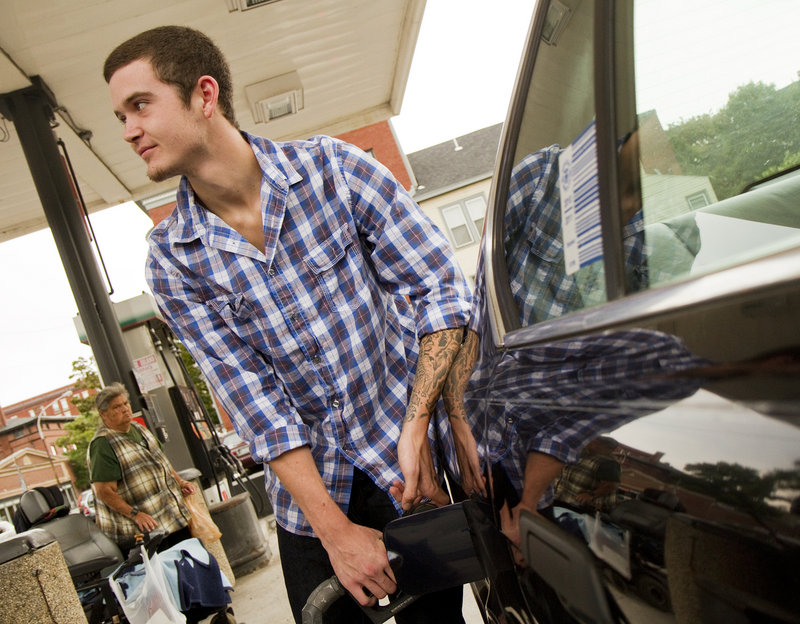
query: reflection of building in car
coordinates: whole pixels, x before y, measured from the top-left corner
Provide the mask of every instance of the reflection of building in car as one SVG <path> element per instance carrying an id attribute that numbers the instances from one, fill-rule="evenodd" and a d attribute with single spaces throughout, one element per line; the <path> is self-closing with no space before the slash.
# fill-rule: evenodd
<path id="1" fill-rule="evenodd" d="M 635 592 L 649 604 L 664 612 L 671 609 L 667 574 L 664 559 L 664 541 L 667 519 L 677 511 L 685 511 L 675 493 L 650 487 L 638 491 L 635 470 L 626 470 L 627 479 L 624 485 L 620 461 L 625 465 L 629 456 L 637 454 L 636 450 L 607 437 L 600 437 L 589 443 L 577 463 L 565 466 L 555 485 L 555 500 L 554 516 L 561 527 L 584 540 L 601 563 L 605 574 L 618 588 Z M 649 457 L 654 471 L 658 470 L 659 456 Z M 665 489 L 671 486 L 666 483 L 660 483 Z"/>
<path id="2" fill-rule="evenodd" d="M 646 225 L 660 222 L 716 202 L 717 198 L 708 176 L 688 175 L 683 171 L 655 110 L 651 110 L 638 114 L 639 133 L 642 137 L 640 153 L 641 181 L 643 203 L 648 206 L 645 216 Z"/>

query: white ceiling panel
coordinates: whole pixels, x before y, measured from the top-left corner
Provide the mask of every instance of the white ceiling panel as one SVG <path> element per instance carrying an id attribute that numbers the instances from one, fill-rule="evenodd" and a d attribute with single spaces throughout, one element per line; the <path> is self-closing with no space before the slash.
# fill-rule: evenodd
<path id="1" fill-rule="evenodd" d="M 205 32 L 222 48 L 231 66 L 234 80 L 234 109 L 242 129 L 276 139 L 302 138 L 321 133 L 336 134 L 385 119 L 398 114 L 426 0 L 279 0 L 251 10 L 229 12 L 227 0 L 141 0 L 135 3 L 125 0 L 2 0 L 0 11 L 0 94 L 28 86 L 30 76 L 41 76 L 65 112 L 58 112 L 56 134 L 65 142 L 85 200 L 92 211 L 127 200 L 147 197 L 174 187 L 175 180 L 157 184 L 148 181 L 143 164 L 121 137 L 121 127 L 112 113 L 107 88 L 101 75 L 106 55 L 120 42 L 146 29 L 167 24 L 187 25 Z M 11 121 L 0 120 L 0 242 L 47 226 L 44 215 Z M 245 86 L 291 72 L 297 72 L 304 88 L 304 108 L 293 115 L 264 124 L 255 124 L 245 94 Z M 77 134 L 82 129 L 92 133 L 88 146 Z"/>

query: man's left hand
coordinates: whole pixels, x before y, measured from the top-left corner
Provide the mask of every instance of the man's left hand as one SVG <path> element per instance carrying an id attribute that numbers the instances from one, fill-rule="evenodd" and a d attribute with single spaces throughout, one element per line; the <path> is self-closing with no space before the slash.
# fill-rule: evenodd
<path id="1" fill-rule="evenodd" d="M 437 479 L 426 431 L 424 429 L 424 436 L 413 436 L 411 431 L 412 427 L 404 427 L 398 445 L 398 458 L 405 482 L 395 481 L 390 488 L 390 492 L 397 501 L 401 503 L 404 510 L 408 510 L 425 498 L 439 506 L 448 504 L 450 500 Z"/>

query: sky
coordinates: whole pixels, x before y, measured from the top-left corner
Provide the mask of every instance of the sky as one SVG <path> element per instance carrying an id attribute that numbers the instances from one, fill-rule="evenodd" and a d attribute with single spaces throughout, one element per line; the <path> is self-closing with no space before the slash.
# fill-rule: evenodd
<path id="1" fill-rule="evenodd" d="M 391 120 L 403 149 L 407 154 L 504 121 L 534 0 L 428 0 L 421 26 L 400 115 Z M 70 384 L 73 360 L 92 356 L 89 347 L 80 343 L 72 320 L 78 311 L 49 229 L 0 244 L 0 287 L 5 303 L 0 309 L 0 405 L 7 406 L 44 392 Z M 143 273 L 146 250 L 145 235 L 153 223 L 135 204 L 127 203 L 91 215 L 91 224 L 114 291 L 110 298 L 117 303 L 146 291 Z"/>
<path id="2" fill-rule="evenodd" d="M 704 0 L 701 4 L 694 0 L 640 0 L 635 7 L 636 93 L 638 112 L 656 109 L 663 125 L 667 126 L 697 115 L 717 111 L 726 104 L 729 93 L 735 88 L 750 81 L 760 81 L 781 88 L 798 79 L 800 45 L 797 35 L 797 21 L 800 4 L 795 0 Z M 689 43 L 676 46 L 676 33 L 680 33 L 680 40 Z"/>

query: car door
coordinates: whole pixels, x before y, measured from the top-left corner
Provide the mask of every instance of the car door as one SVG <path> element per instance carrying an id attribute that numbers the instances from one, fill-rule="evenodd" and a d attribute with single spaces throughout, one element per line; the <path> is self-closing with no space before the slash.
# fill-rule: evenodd
<path id="1" fill-rule="evenodd" d="M 513 591 L 507 573 L 476 586 L 488 621 L 795 622 L 800 612 L 800 137 L 800 102 L 795 33 L 800 7 L 795 2 L 658 2 L 654 0 L 539 0 L 504 130 L 487 216 L 477 279 L 472 329 L 480 336 L 480 354 L 465 400 L 489 479 L 494 516 L 514 560 Z"/>

